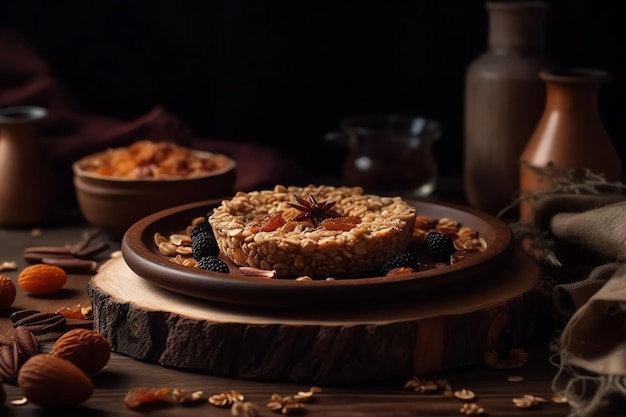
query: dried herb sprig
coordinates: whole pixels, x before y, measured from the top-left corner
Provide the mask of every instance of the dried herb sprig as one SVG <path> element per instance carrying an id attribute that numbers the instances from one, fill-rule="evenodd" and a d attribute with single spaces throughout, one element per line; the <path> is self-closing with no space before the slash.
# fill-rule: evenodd
<path id="1" fill-rule="evenodd" d="M 581 195 L 612 196 L 620 196 L 626 188 L 626 184 L 619 181 L 607 181 L 603 174 L 597 173 L 587 169 L 570 169 L 564 170 L 551 165 L 543 167 L 538 167 L 525 163 L 525 166 L 538 176 L 540 181 L 551 186 L 546 188 L 522 193 L 496 215 L 500 219 L 511 210 L 518 207 L 521 202 L 529 202 L 532 211 L 528 218 L 508 224 L 517 241 L 526 240 L 530 243 L 531 255 L 541 263 L 553 267 L 560 267 L 561 263 L 556 255 L 554 250 L 556 245 L 554 236 L 547 230 L 543 230 L 540 225 L 535 222 L 537 202 L 546 197 L 558 195 Z M 537 259 L 537 253 L 541 253 L 541 258 Z"/>

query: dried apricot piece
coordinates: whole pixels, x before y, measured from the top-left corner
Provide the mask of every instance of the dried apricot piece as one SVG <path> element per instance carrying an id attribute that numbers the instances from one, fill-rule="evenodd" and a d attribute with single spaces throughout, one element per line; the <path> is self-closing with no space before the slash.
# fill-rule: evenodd
<path id="1" fill-rule="evenodd" d="M 324 228 L 328 230 L 339 231 L 346 231 L 350 230 L 360 223 L 360 219 L 352 216 L 348 217 L 342 216 L 343 217 L 328 218 L 324 220 L 320 223 L 320 227 Z"/>
<path id="2" fill-rule="evenodd" d="M 256 233 L 260 231 L 267 232 L 275 231 L 281 227 L 286 223 L 284 219 L 280 213 L 268 214 L 270 213 L 260 215 L 255 218 L 250 225 L 250 228 L 253 233 Z"/>
<path id="3" fill-rule="evenodd" d="M 142 404 L 160 401 L 164 400 L 169 395 L 169 388 L 165 387 L 136 387 L 130 389 L 127 393 L 124 400 L 128 408 L 136 408 L 142 405 Z"/>
<path id="4" fill-rule="evenodd" d="M 414 271 L 411 267 L 399 267 L 391 269 L 389 272 L 387 272 L 386 276 L 391 276 L 406 275 L 411 274 L 416 271 Z"/>
<path id="5" fill-rule="evenodd" d="M 56 311 L 56 313 L 61 314 L 67 318 L 70 319 L 84 319 L 86 318 L 84 314 L 83 309 L 80 304 L 77 304 L 72 306 L 66 307 L 64 307 Z"/>
<path id="6" fill-rule="evenodd" d="M 280 213 L 275 214 L 271 215 L 265 219 L 265 220 L 261 225 L 261 231 L 268 232 L 277 230 L 285 224 L 285 221 Z"/>

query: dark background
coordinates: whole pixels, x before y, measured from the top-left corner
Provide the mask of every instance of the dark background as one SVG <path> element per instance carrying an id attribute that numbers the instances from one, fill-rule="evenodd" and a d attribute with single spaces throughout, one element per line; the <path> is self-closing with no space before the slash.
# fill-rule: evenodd
<path id="1" fill-rule="evenodd" d="M 26 36 L 49 63 L 54 72 L 87 111 L 127 119 L 137 118 L 159 104 L 184 121 L 201 137 L 265 144 L 291 157 L 316 175 L 334 172 L 339 151 L 322 145 L 324 133 L 336 129 L 339 118 L 356 113 L 416 113 L 440 120 L 445 133 L 434 149 L 441 164 L 442 175 L 459 174 L 462 168 L 463 92 L 465 71 L 470 62 L 486 48 L 487 16 L 483 1 L 471 0 L 284 0 L 92 1 L 3 0 L 2 24 L 13 27 Z M 622 155 L 626 154 L 626 126 L 622 102 L 626 91 L 626 25 L 622 14 L 617 12 L 619 2 L 606 0 L 550 0 L 546 28 L 547 55 L 555 64 L 601 68 L 609 71 L 614 79 L 601 89 L 599 108 L 608 131 Z"/>

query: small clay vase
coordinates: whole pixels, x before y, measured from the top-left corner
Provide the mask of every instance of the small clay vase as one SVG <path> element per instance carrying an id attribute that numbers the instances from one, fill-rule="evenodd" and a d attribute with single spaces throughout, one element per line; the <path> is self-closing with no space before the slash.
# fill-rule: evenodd
<path id="1" fill-rule="evenodd" d="M 607 181 L 620 181 L 622 177 L 622 164 L 618 153 L 606 130 L 598 110 L 598 98 L 600 87 L 610 79 L 610 75 L 604 70 L 580 68 L 555 68 L 542 71 L 539 76 L 545 82 L 547 90 L 545 109 L 520 158 L 520 188 L 522 195 L 549 189 L 554 185 L 552 178 L 568 171 L 573 172 L 574 177 L 588 170 L 596 174 L 602 174 Z M 532 210 L 531 200 L 525 199 L 520 206 L 520 220 L 527 219 Z"/>
<path id="2" fill-rule="evenodd" d="M 489 18 L 488 49 L 471 62 L 466 72 L 464 124 L 464 192 L 469 205 L 493 215 L 497 214 L 514 201 L 519 192 L 519 157 L 541 115 L 545 102 L 545 87 L 538 73 L 550 64 L 544 54 L 544 22 L 548 4 L 540 2 L 493 2 L 485 3 Z"/>
<path id="3" fill-rule="evenodd" d="M 18 106 L 0 109 L 0 226 L 7 227 L 22 227 L 42 225 L 51 216 L 56 200 L 56 183 L 49 163 L 40 146 L 37 125 L 40 120 L 47 116 L 47 110 L 41 107 L 29 106 Z"/>

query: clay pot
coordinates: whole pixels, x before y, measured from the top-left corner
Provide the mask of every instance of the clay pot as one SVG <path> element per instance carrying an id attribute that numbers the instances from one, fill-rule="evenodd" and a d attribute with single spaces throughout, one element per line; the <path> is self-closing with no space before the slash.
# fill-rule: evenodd
<path id="1" fill-rule="evenodd" d="M 622 177 L 622 164 L 618 153 L 606 131 L 598 110 L 598 96 L 600 87 L 610 79 L 610 75 L 603 70 L 579 68 L 558 68 L 541 71 L 540 76 L 547 86 L 547 97 L 543 114 L 520 158 L 520 187 L 522 194 L 550 189 L 553 185 L 552 178 L 568 171 L 574 172 L 574 177 L 588 170 L 596 174 L 602 174 L 607 181 L 620 181 Z M 531 212 L 532 206 L 528 200 L 520 205 L 520 219 L 526 219 Z M 537 168 L 542 172 L 549 172 L 548 176 L 538 175 Z"/>
<path id="2" fill-rule="evenodd" d="M 545 102 L 545 87 L 538 73 L 547 66 L 548 62 L 544 55 L 544 22 L 547 6 L 540 2 L 486 2 L 489 19 L 489 48 L 472 62 L 466 71 L 464 130 L 464 189 L 469 205 L 494 215 L 514 201 L 519 192 L 519 157 L 541 115 Z"/>
<path id="3" fill-rule="evenodd" d="M 51 168 L 39 142 L 37 123 L 47 115 L 47 111 L 41 107 L 29 106 L 18 106 L 0 109 L 0 225 L 6 227 L 21 227 L 41 225 L 51 216 L 56 200 L 57 184 L 53 177 Z"/>

